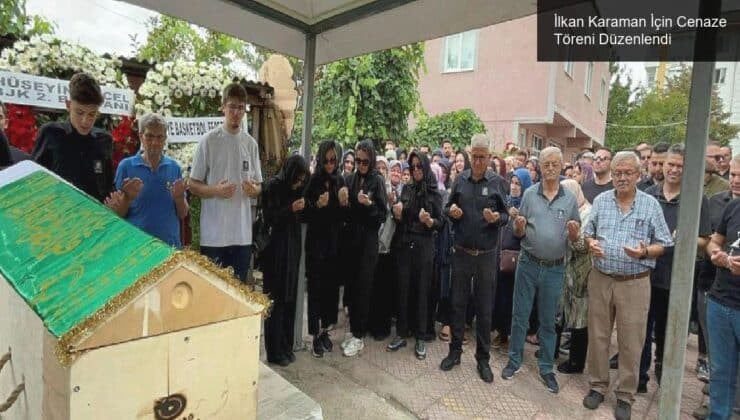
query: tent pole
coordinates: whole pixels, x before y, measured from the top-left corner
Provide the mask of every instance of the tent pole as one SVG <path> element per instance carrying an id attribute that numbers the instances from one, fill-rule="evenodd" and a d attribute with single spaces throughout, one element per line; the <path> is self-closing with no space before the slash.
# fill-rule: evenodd
<path id="1" fill-rule="evenodd" d="M 311 143 L 312 119 L 314 100 L 314 85 L 315 63 L 316 41 L 315 34 L 309 32 L 306 36 L 306 46 L 304 66 L 303 89 L 303 127 L 302 140 L 300 152 L 309 164 L 310 163 L 311 153 Z M 304 347 L 303 338 L 307 331 L 304 332 L 304 307 L 306 286 L 305 265 L 305 252 L 301 252 L 298 281 L 297 285 L 294 333 L 294 350 L 302 350 Z M 302 224 L 302 245 L 301 250 L 305 250 L 306 227 Z"/>

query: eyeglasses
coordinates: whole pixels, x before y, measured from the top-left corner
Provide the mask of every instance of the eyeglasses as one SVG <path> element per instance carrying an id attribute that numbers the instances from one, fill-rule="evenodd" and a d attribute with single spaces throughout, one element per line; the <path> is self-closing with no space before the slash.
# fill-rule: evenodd
<path id="1" fill-rule="evenodd" d="M 229 104 L 225 106 L 227 108 L 229 112 L 236 113 L 240 113 L 245 112 L 247 106 L 243 105 Z"/>
<path id="2" fill-rule="evenodd" d="M 363 165 L 363 166 L 371 164 L 369 159 L 361 159 L 357 158 L 359 159 L 355 159 L 355 163 L 358 165 Z"/>
<path id="3" fill-rule="evenodd" d="M 594 161 L 597 162 L 607 161 L 611 160 L 611 158 L 605 157 L 598 157 L 594 158 Z"/>
<path id="4" fill-rule="evenodd" d="M 472 158 L 473 161 L 483 161 L 488 160 L 488 156 L 482 155 L 473 155 Z"/>
<path id="5" fill-rule="evenodd" d="M 623 171 L 625 172 L 619 171 L 616 171 L 612 172 L 612 177 L 615 178 L 619 179 L 624 178 L 629 178 L 635 175 L 636 171 Z"/>

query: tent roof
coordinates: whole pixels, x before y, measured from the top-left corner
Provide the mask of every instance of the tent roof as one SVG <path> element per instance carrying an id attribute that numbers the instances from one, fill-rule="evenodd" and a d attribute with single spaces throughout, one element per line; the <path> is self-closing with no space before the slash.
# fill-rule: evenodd
<path id="1" fill-rule="evenodd" d="M 439 0 L 207 0 L 124 0 L 127 2 L 200 25 L 288 55 L 304 59 L 307 34 L 316 34 L 316 65 L 345 58 L 487 26 L 536 13 L 536 2 L 532 0 L 519 1 L 499 0 L 469 0 L 461 1 Z"/>

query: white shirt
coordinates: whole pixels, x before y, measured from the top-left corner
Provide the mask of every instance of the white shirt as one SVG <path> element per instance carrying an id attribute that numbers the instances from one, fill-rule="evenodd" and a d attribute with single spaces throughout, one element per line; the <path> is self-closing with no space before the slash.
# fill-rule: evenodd
<path id="1" fill-rule="evenodd" d="M 251 180 L 257 183 L 263 182 L 257 141 L 244 131 L 234 135 L 229 133 L 221 126 L 209 132 L 199 141 L 194 158 L 190 176 L 209 185 L 215 185 L 224 180 L 237 185 L 234 195 L 229 199 L 215 197 L 202 200 L 200 220 L 200 246 L 221 247 L 239 245 L 250 245 L 252 241 L 252 219 L 251 200 L 242 190 L 242 181 Z"/>

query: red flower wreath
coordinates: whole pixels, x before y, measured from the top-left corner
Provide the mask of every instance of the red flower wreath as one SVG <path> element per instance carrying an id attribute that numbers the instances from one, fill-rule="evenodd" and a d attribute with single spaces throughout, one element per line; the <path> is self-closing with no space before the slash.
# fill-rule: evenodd
<path id="1" fill-rule="evenodd" d="M 113 140 L 113 154 L 112 158 L 114 171 L 115 171 L 120 161 L 125 158 L 134 155 L 139 149 L 139 143 L 138 138 L 133 131 L 132 126 L 133 122 L 130 117 L 124 116 L 112 130 L 111 133 Z"/>
<path id="2" fill-rule="evenodd" d="M 30 154 L 33 149 L 38 129 L 36 125 L 36 118 L 31 106 L 6 104 L 9 122 L 6 132 L 10 144 Z"/>

